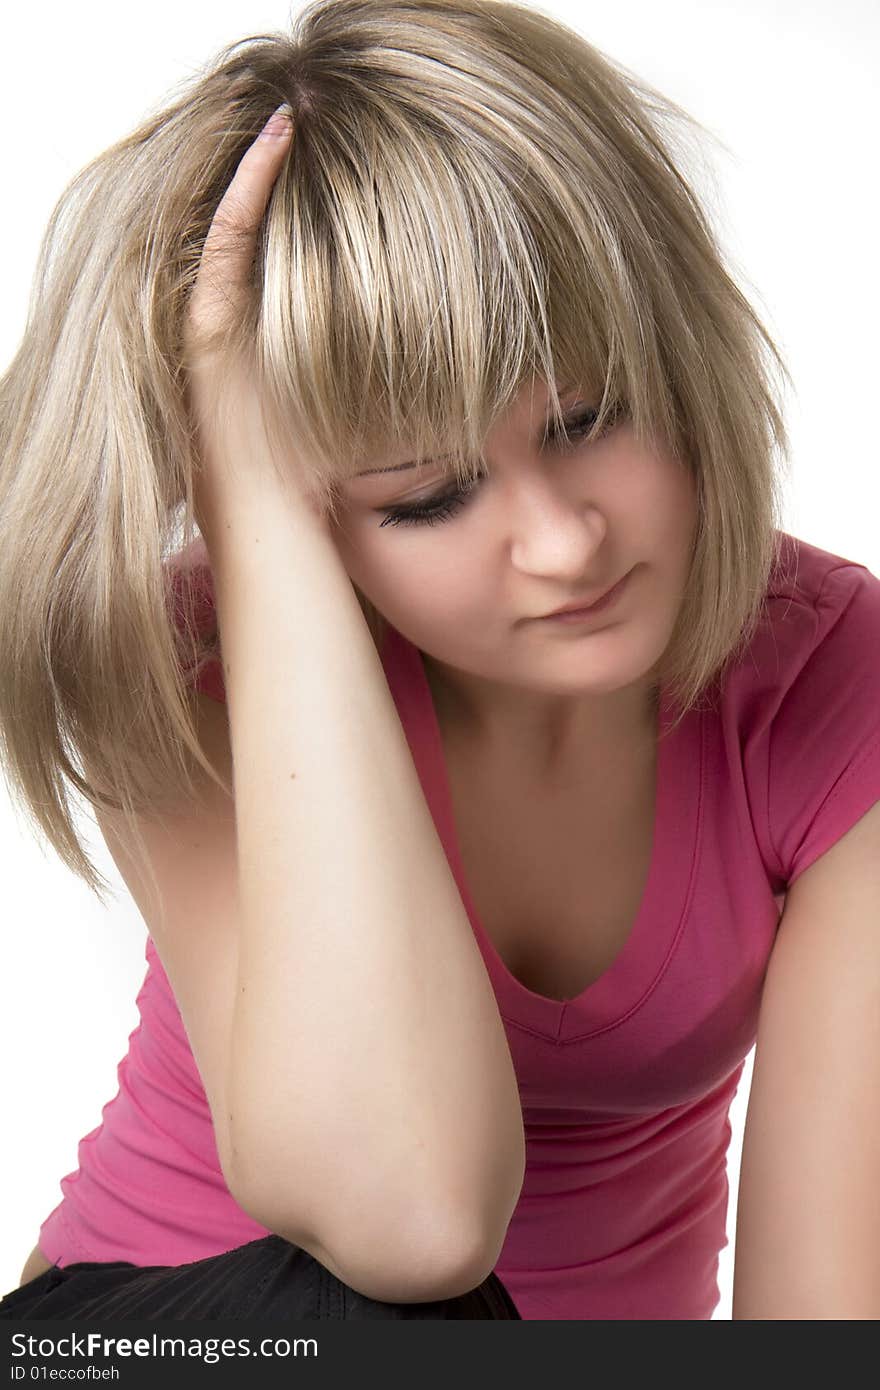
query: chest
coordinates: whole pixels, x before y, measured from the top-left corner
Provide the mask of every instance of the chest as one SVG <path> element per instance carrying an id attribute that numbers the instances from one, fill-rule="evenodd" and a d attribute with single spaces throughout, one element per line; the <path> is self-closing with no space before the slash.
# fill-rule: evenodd
<path id="1" fill-rule="evenodd" d="M 656 757 L 610 760 L 574 778 L 564 787 L 538 789 L 521 783 L 510 773 L 497 774 L 450 749 L 446 757 L 457 835 L 467 885 L 483 927 L 509 972 L 532 992 L 558 1000 L 574 999 L 608 969 L 624 947 L 639 911 L 648 878 L 654 840 Z"/>

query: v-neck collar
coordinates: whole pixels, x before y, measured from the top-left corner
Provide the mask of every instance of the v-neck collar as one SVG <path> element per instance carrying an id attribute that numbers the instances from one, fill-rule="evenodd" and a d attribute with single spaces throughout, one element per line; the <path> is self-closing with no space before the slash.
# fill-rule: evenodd
<path id="1" fill-rule="evenodd" d="M 678 946 L 687 918 L 696 871 L 701 813 L 704 754 L 703 716 L 700 710 L 689 712 L 672 734 L 667 734 L 674 715 L 665 693 L 661 690 L 658 718 L 659 737 L 656 768 L 654 830 L 650 864 L 641 902 L 627 940 L 608 968 L 573 999 L 562 1001 L 534 992 L 515 977 L 504 962 L 478 916 L 464 873 L 442 736 L 420 650 L 389 625 L 381 657 L 430 810 L 506 1022 L 558 1043 L 578 1041 L 621 1023 L 641 1005 L 657 985 Z"/>

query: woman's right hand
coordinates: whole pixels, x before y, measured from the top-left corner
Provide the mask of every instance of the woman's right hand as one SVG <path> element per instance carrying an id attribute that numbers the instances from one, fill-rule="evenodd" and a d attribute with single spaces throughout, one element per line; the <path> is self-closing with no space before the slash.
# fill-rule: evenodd
<path id="1" fill-rule="evenodd" d="M 198 457 L 194 487 L 195 517 L 211 554 L 222 527 L 233 521 L 242 489 L 268 485 L 281 492 L 261 417 L 258 394 L 247 367 L 222 356 L 215 343 L 247 306 L 258 232 L 275 181 L 290 148 L 294 132 L 288 108 L 279 108 L 244 154 L 232 180 L 216 210 L 201 255 L 196 283 L 190 296 L 183 328 L 187 404 L 196 433 Z M 290 498 L 300 499 L 316 520 L 323 520 L 298 482 L 294 458 L 282 471 L 291 484 Z"/>

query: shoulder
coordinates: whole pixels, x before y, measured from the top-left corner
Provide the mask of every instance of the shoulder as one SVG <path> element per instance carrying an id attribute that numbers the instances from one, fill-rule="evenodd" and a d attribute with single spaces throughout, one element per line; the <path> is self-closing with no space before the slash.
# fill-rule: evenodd
<path id="1" fill-rule="evenodd" d="M 856 677 L 874 681 L 880 674 L 880 581 L 867 566 L 780 532 L 779 557 L 768 582 L 761 617 L 750 644 L 724 674 L 723 697 L 726 707 L 734 709 L 739 717 L 750 713 L 759 725 L 771 722 L 791 697 L 815 706 Z"/>
<path id="2" fill-rule="evenodd" d="M 880 726 L 880 581 L 865 564 L 788 537 L 787 557 L 768 585 L 766 621 L 751 665 L 758 681 L 767 686 L 777 734 L 792 738 L 805 731 L 805 721 L 820 722 L 832 736 L 844 726 L 875 716 Z"/>
<path id="3" fill-rule="evenodd" d="M 851 827 L 880 796 L 880 581 L 866 565 L 783 534 L 779 560 L 768 586 L 764 617 L 748 650 L 732 671 L 724 693 L 723 711 L 729 747 L 739 748 L 752 821 L 770 871 L 785 886 Z"/>

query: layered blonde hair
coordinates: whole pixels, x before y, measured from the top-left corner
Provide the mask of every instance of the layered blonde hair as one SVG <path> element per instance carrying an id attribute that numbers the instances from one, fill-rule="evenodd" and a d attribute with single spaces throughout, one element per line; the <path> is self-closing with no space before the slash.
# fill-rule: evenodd
<path id="1" fill-rule="evenodd" d="M 729 271 L 676 147 L 704 128 L 679 108 L 541 9 L 495 0 L 314 0 L 292 18 L 290 31 L 253 35 L 227 47 L 157 111 L 80 171 L 60 196 L 42 242 L 23 339 L 0 383 L 0 749 L 11 792 L 66 865 L 101 898 L 108 887 L 81 843 L 69 793 L 134 816 L 191 791 L 193 762 L 215 777 L 197 742 L 191 687 L 192 671 L 216 651 L 216 639 L 169 602 L 171 561 L 196 535 L 192 487 L 195 457 L 181 358 L 182 319 L 212 215 L 243 154 L 275 107 L 288 101 L 297 132 L 260 232 L 251 305 L 227 345 L 252 356 L 271 418 L 309 461 L 303 481 L 335 516 L 340 484 L 378 453 L 405 445 L 424 455 L 449 455 L 451 471 L 464 486 L 477 475 L 484 436 L 527 379 L 548 382 L 552 417 L 560 427 L 562 388 L 587 382 L 596 392 L 598 433 L 623 401 L 639 440 L 660 438 L 695 477 L 699 508 L 688 584 L 663 664 L 663 679 L 681 717 L 701 701 L 755 631 L 778 546 L 782 503 L 780 466 L 790 452 L 778 392 L 788 374 L 779 351 Z M 357 592 L 375 642 L 382 643 L 383 617 Z"/>

